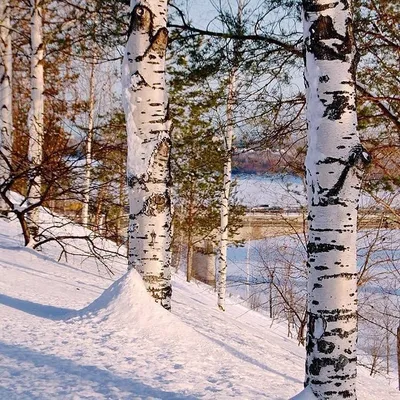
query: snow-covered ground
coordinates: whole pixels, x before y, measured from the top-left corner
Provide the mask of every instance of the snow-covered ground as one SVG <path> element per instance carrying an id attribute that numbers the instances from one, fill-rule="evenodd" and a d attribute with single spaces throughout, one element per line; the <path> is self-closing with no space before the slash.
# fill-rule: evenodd
<path id="1" fill-rule="evenodd" d="M 47 244 L 40 253 L 23 247 L 18 223 L 0 220 L 0 400 L 44 400 L 91 399 L 95 400 L 144 399 L 288 399 L 300 391 L 303 385 L 304 365 L 304 349 L 293 340 L 287 338 L 285 326 L 272 325 L 269 319 L 230 300 L 226 312 L 219 311 L 216 306 L 216 296 L 209 288 L 195 283 L 187 284 L 180 274 L 174 275 L 173 310 L 170 314 L 149 299 L 135 271 L 114 283 L 123 273 L 125 266 L 122 258 L 113 262 L 115 277 L 110 277 L 101 265 L 82 255 L 57 262 L 60 251 L 56 244 Z M 390 383 L 382 377 L 369 378 L 367 370 L 360 368 L 358 389 L 360 400 L 389 400 L 400 399 L 394 380 Z"/>

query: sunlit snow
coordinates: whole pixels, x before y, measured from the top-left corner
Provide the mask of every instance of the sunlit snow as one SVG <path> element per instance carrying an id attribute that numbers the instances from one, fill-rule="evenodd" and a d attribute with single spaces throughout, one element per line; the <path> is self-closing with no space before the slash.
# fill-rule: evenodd
<path id="1" fill-rule="evenodd" d="M 188 285 L 180 273 L 174 276 L 172 314 L 157 306 L 144 290 L 140 279 L 135 272 L 122 276 L 125 270 L 124 259 L 112 262 L 116 275 L 110 277 L 102 266 L 80 254 L 57 262 L 61 249 L 53 243 L 44 246 L 41 253 L 22 247 L 22 238 L 16 221 L 10 222 L 0 219 L 0 317 L 2 324 L 0 335 L 0 400 L 21 400 L 90 399 L 94 400 L 147 399 L 288 399 L 302 390 L 304 373 L 304 349 L 293 340 L 286 337 L 286 327 L 242 306 L 240 298 L 228 298 L 226 313 L 219 311 L 216 306 L 216 295 L 212 289 L 194 282 Z M 370 378 L 366 370 L 360 369 L 359 398 L 365 400 L 383 400 L 400 398 L 393 381 L 392 386 L 382 377 Z"/>

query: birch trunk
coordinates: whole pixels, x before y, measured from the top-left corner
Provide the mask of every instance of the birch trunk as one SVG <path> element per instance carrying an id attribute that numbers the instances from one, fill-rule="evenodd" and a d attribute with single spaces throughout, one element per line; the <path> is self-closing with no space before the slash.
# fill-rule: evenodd
<path id="1" fill-rule="evenodd" d="M 0 4 L 0 90 L 0 176 L 0 186 L 8 179 L 10 172 L 8 162 L 11 162 L 12 136 L 13 123 L 12 120 L 12 52 L 10 11 L 10 5 L 9 1 L 3 0 Z M 9 208 L 0 195 L 0 213 L 6 214 Z"/>
<path id="2" fill-rule="evenodd" d="M 168 34 L 166 27 L 167 13 L 167 0 L 151 0 L 145 1 L 131 0 L 131 17 L 128 41 L 123 62 L 123 92 L 128 138 L 127 178 L 130 208 L 129 225 L 129 268 L 136 268 L 141 275 L 149 292 L 165 309 L 170 309 L 171 290 L 170 251 L 171 240 L 170 159 L 170 125 L 167 112 L 167 98 L 165 80 L 165 56 Z"/>
<path id="3" fill-rule="evenodd" d="M 43 46 L 43 22 L 41 0 L 30 0 L 31 10 L 31 105 L 28 117 L 29 145 L 28 152 L 28 156 L 30 163 L 31 173 L 28 191 L 28 205 L 31 206 L 39 201 L 41 197 L 41 177 L 40 168 L 42 161 L 42 150 L 44 131 L 44 82 L 43 59 L 44 51 Z M 37 235 L 38 231 L 39 213 L 39 207 L 33 207 L 28 215 L 28 224 L 30 232 L 33 238 Z"/>
<path id="4" fill-rule="evenodd" d="M 88 131 L 86 141 L 86 155 L 85 172 L 84 191 L 84 195 L 82 213 L 82 224 L 87 227 L 89 223 L 89 213 L 90 191 L 91 179 L 92 157 L 92 147 L 93 135 L 94 123 L 95 101 L 95 59 L 93 56 L 93 61 L 91 65 L 89 81 L 89 104 L 88 127 Z"/>
<path id="5" fill-rule="evenodd" d="M 307 93 L 308 147 L 306 162 L 309 213 L 308 254 L 309 281 L 306 383 L 318 399 L 356 398 L 356 385 L 357 297 L 357 275 L 356 254 L 357 212 L 363 164 L 369 161 L 369 156 L 361 146 L 357 131 L 357 121 L 355 101 L 355 49 L 352 28 L 351 2 L 345 1 L 330 3 L 320 0 L 303 0 L 304 13 L 305 79 Z"/>
<path id="6" fill-rule="evenodd" d="M 231 184 L 232 154 L 232 144 L 234 131 L 233 108 L 235 104 L 236 76 L 236 69 L 234 68 L 231 72 L 229 80 L 227 107 L 227 127 L 225 137 L 225 157 L 223 183 L 223 188 L 221 201 L 220 244 L 218 264 L 218 308 L 225 311 L 226 284 L 227 276 L 227 254 L 229 227 L 229 199 Z"/>
<path id="7" fill-rule="evenodd" d="M 187 282 L 190 282 L 193 275 L 193 249 L 194 245 L 193 243 L 194 237 L 193 239 L 194 215 L 194 186 L 191 181 L 190 188 L 188 189 L 189 193 L 189 202 L 187 206 L 187 237 L 186 244 L 187 242 L 186 263 L 186 278 Z"/>
<path id="8" fill-rule="evenodd" d="M 232 145 L 234 133 L 234 108 L 236 101 L 236 76 L 238 68 L 238 43 L 234 41 L 233 50 L 233 54 L 232 69 L 229 76 L 227 106 L 227 125 L 224 139 L 225 147 L 225 156 L 223 182 L 223 188 L 221 201 L 220 244 L 218 262 L 218 283 L 217 287 L 218 297 L 218 306 L 220 310 L 225 310 L 226 285 L 227 277 L 227 253 L 229 230 L 229 199 L 231 187 L 232 151 Z M 239 0 L 238 5 L 238 11 L 237 15 L 239 28 L 241 28 L 241 24 L 243 8 L 243 0 Z"/>

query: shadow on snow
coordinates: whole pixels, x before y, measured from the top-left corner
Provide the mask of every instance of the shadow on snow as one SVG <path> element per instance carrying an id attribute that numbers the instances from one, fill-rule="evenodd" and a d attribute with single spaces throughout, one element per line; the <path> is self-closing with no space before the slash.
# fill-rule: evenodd
<path id="1" fill-rule="evenodd" d="M 35 303 L 30 301 L 17 299 L 6 295 L 0 294 L 0 304 L 16 309 L 35 316 L 48 319 L 56 320 L 60 320 L 64 318 L 69 314 L 75 310 L 72 309 L 62 308 Z"/>
<path id="2" fill-rule="evenodd" d="M 98 394 L 102 394 L 106 398 L 115 398 L 116 390 L 121 391 L 123 396 L 117 398 L 126 399 L 131 399 L 133 395 L 138 396 L 143 395 L 147 398 L 151 396 L 158 399 L 179 400 L 196 400 L 196 397 L 172 392 L 163 391 L 145 384 L 133 378 L 126 378 L 116 375 L 111 372 L 96 366 L 88 365 L 80 365 L 73 361 L 61 358 L 55 355 L 43 354 L 25 347 L 5 344 L 0 342 L 0 353 L 3 357 L 1 364 L 5 362 L 4 356 L 13 360 L 13 365 L 2 365 L 2 371 L 8 368 L 11 375 L 19 375 L 24 377 L 22 385 L 34 389 L 29 394 L 29 399 L 36 399 L 34 392 L 35 388 L 39 389 L 38 381 L 43 384 L 50 380 L 56 379 L 63 383 L 57 387 L 57 393 L 50 393 L 51 388 L 48 388 L 48 392 L 42 392 L 42 396 L 48 394 L 48 397 L 40 397 L 41 400 L 47 399 L 62 398 L 58 396 L 71 395 L 71 391 L 78 390 L 83 384 L 90 387 L 92 391 Z M 12 394 L 13 392 L 8 389 L 2 388 L 3 391 L 7 391 L 12 396 L 6 398 L 13 399 Z M 23 364 L 17 371 L 15 362 Z M 45 372 L 42 368 L 46 368 Z"/>

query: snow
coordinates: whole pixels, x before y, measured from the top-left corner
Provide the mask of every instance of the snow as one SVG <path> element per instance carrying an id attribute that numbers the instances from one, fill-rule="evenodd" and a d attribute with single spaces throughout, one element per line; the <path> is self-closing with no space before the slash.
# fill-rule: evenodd
<path id="1" fill-rule="evenodd" d="M 242 306 L 235 297 L 227 298 L 227 312 L 220 312 L 216 305 L 216 294 L 206 286 L 194 283 L 188 284 L 180 273 L 174 276 L 172 314 L 155 304 L 146 292 L 136 271 L 124 274 L 126 267 L 122 257 L 113 261 L 115 276 L 111 276 L 92 259 L 81 255 L 70 257 L 67 262 L 56 262 L 61 249 L 53 243 L 45 245 L 41 253 L 24 247 L 17 222 L 0 219 L 0 318 L 2 325 L 0 332 L 0 400 L 70 400 L 90 399 L 94 400 L 151 399 L 276 399 L 286 400 L 302 390 L 304 371 L 304 349 L 293 340 L 286 337 L 286 327 Z M 382 377 L 371 378 L 362 367 L 359 372 L 359 399 L 364 400 L 400 399 L 394 380 L 391 384 Z M 298 399 L 313 399 L 304 392 Z"/>
<path id="2" fill-rule="evenodd" d="M 316 398 L 309 387 L 307 387 L 301 392 L 297 395 L 290 399 L 291 400 L 316 400 Z"/>

